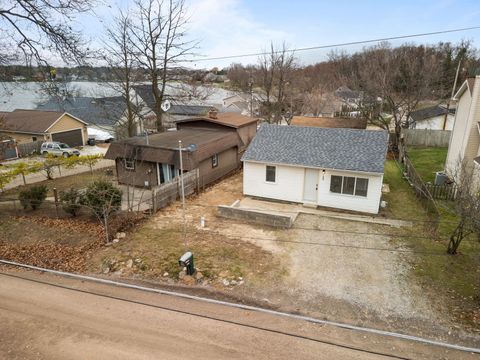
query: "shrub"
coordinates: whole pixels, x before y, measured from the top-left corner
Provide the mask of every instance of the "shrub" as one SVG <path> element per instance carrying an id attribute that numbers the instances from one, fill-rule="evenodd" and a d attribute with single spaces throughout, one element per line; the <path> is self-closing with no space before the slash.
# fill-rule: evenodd
<path id="1" fill-rule="evenodd" d="M 31 189 L 24 190 L 19 193 L 19 198 L 20 202 L 24 209 L 26 209 L 30 206 L 32 210 L 36 210 L 43 202 L 46 198 L 48 189 L 45 185 L 37 185 L 30 188 Z"/>
<path id="2" fill-rule="evenodd" d="M 68 190 L 60 193 L 60 199 L 62 206 L 63 210 L 74 217 L 77 215 L 80 210 L 81 206 L 80 201 L 80 192 L 76 189 L 72 187 Z"/>
<path id="3" fill-rule="evenodd" d="M 88 185 L 86 192 L 81 198 L 81 204 L 89 207 L 96 216 L 103 218 L 107 217 L 112 213 L 116 211 L 121 207 L 122 197 L 122 191 L 114 186 L 111 182 L 104 180 L 98 180 Z"/>

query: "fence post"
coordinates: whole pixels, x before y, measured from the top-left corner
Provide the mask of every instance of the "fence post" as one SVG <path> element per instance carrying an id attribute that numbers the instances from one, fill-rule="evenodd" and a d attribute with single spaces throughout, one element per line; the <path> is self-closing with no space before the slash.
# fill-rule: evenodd
<path id="1" fill-rule="evenodd" d="M 56 216 L 57 218 L 59 217 L 58 208 L 58 193 L 56 188 L 53 188 L 54 197 L 55 205 Z"/>
<path id="2" fill-rule="evenodd" d="M 200 181 L 199 168 L 197 168 L 196 171 L 196 182 L 197 194 L 201 193 L 200 192 Z"/>
<path id="3" fill-rule="evenodd" d="M 156 213 L 157 209 L 156 208 L 156 191 L 154 187 L 152 190 L 152 209 L 153 213 Z"/>

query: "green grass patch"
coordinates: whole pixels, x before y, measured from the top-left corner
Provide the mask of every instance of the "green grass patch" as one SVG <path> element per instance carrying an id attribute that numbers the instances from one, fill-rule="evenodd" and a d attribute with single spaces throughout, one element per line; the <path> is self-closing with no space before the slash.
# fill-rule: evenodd
<path id="1" fill-rule="evenodd" d="M 462 242 L 459 249 L 459 254 L 453 256 L 446 253 L 449 236 L 456 226 L 457 218 L 454 212 L 453 202 L 445 201 L 438 202 L 441 218 L 437 232 L 433 234 L 428 216 L 409 185 L 402 177 L 402 171 L 393 160 L 386 162 L 384 182 L 390 185 L 390 193 L 383 195 L 388 204 L 387 214 L 395 218 L 408 219 L 415 221 L 413 228 L 403 228 L 401 233 L 403 237 L 393 238 L 394 243 L 406 246 L 416 253 L 407 260 L 411 263 L 411 275 L 423 286 L 430 289 L 442 299 L 446 299 L 447 305 L 454 316 L 470 326 L 477 326 L 473 315 L 480 305 L 480 243 L 476 236 L 471 236 Z"/>
<path id="2" fill-rule="evenodd" d="M 388 202 L 386 213 L 391 217 L 398 219 L 426 220 L 427 216 L 426 212 L 416 197 L 416 196 L 409 184 L 403 179 L 402 174 L 401 165 L 396 163 L 394 160 L 388 160 L 385 164 L 384 183 L 388 184 L 390 188 L 390 192 L 383 195 L 383 199 Z"/>
<path id="3" fill-rule="evenodd" d="M 424 181 L 425 182 L 434 182 L 435 178 L 435 173 L 438 171 L 443 171 L 447 155 L 448 148 L 430 147 L 427 148 L 423 147 L 412 147 L 408 149 L 408 156 L 417 171 Z"/>

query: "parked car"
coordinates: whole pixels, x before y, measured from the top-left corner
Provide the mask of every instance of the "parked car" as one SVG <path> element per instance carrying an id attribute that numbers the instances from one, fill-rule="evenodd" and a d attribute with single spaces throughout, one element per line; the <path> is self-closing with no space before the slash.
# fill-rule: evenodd
<path id="1" fill-rule="evenodd" d="M 79 150 L 72 148 L 68 145 L 64 143 L 56 142 L 44 142 L 41 146 L 40 154 L 44 155 L 51 154 L 57 156 L 62 156 L 66 158 L 72 156 L 72 155 L 79 156 L 80 154 Z"/>

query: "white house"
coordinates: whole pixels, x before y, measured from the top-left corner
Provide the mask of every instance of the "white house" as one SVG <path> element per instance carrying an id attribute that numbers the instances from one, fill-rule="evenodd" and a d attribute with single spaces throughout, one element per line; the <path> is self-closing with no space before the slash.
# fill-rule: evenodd
<path id="1" fill-rule="evenodd" d="M 468 165 L 475 166 L 480 170 L 480 75 L 474 78 L 470 78 L 465 81 L 454 96 L 454 99 L 457 103 L 457 109 L 446 161 L 446 172 L 454 176 L 459 163 L 463 159 Z"/>
<path id="2" fill-rule="evenodd" d="M 379 211 L 385 160 L 388 142 L 388 133 L 383 131 L 337 128 L 319 128 L 262 124 L 253 140 L 242 158 L 244 165 L 243 191 L 245 195 L 291 202 L 308 204 L 375 214 Z"/>
<path id="3" fill-rule="evenodd" d="M 454 122 L 455 116 L 455 109 L 451 108 L 447 111 L 446 107 L 437 105 L 413 111 L 410 115 L 409 123 L 411 128 L 418 129 L 445 130 L 452 130 Z"/>

